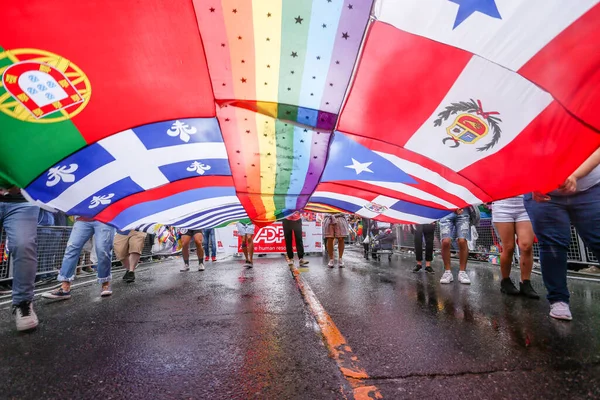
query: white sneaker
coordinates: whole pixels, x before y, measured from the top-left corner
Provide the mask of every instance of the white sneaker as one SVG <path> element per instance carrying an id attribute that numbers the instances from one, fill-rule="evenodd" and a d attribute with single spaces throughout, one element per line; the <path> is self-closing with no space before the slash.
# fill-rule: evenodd
<path id="1" fill-rule="evenodd" d="M 467 271 L 459 271 L 458 275 L 458 279 L 460 283 L 465 284 L 471 284 L 470 278 L 468 276 L 466 272 Z"/>
<path id="2" fill-rule="evenodd" d="M 290 267 L 294 265 L 294 263 L 293 259 L 288 259 L 290 258 L 286 257 L 286 261 L 288 265 L 289 267 L 290 265 Z"/>
<path id="3" fill-rule="evenodd" d="M 549 315 L 554 318 L 557 319 L 571 321 L 572 319 L 572 313 L 571 315 L 569 304 L 562 302 L 555 302 L 550 305 L 551 309 Z"/>
<path id="4" fill-rule="evenodd" d="M 17 305 L 13 305 L 13 313 L 15 316 L 16 327 L 18 331 L 24 331 L 32 329 L 37 327 L 39 322 L 37 316 L 32 307 L 32 302 L 27 301 L 23 301 Z"/>
<path id="5" fill-rule="evenodd" d="M 334 259 L 330 259 L 328 263 L 328 266 L 331 268 L 333 268 L 335 264 L 335 263 Z"/>
<path id="6" fill-rule="evenodd" d="M 339 269 L 340 268 L 344 268 L 345 264 L 342 258 L 340 258 L 338 262 Z"/>
<path id="7" fill-rule="evenodd" d="M 186 272 L 190 270 L 190 268 L 188 264 L 184 264 L 184 265 L 180 270 L 180 272 Z"/>
<path id="8" fill-rule="evenodd" d="M 203 263 L 199 263 L 198 267 L 198 271 L 204 271 L 205 269 L 205 267 Z"/>
<path id="9" fill-rule="evenodd" d="M 101 289 L 101 297 L 107 297 L 112 295 L 113 294 L 112 289 L 110 284 L 106 285 L 103 285 Z"/>
<path id="10" fill-rule="evenodd" d="M 442 276 L 441 280 L 440 278 L 440 283 L 443 284 L 448 284 L 452 282 L 453 282 L 454 279 L 451 271 L 450 270 L 446 270 Z"/>

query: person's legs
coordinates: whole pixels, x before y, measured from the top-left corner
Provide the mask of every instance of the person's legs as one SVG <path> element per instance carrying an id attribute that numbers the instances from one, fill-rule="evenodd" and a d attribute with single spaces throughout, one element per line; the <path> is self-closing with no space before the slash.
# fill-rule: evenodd
<path id="1" fill-rule="evenodd" d="M 243 253 L 245 257 L 245 261 L 248 262 L 249 262 L 248 253 L 248 249 L 247 236 L 245 235 L 243 235 L 241 241 L 242 239 L 242 245 L 241 243 Z"/>
<path id="2" fill-rule="evenodd" d="M 2 222 L 7 235 L 10 256 L 13 263 L 12 311 L 15 316 L 15 323 L 18 331 L 26 331 L 38 327 L 39 321 L 32 305 L 34 294 L 34 285 L 37 269 L 38 260 L 37 253 L 37 224 L 39 208 L 29 203 L 0 203 L 0 222 Z"/>
<path id="3" fill-rule="evenodd" d="M 210 247 L 209 249 L 210 241 L 210 235 L 211 229 L 207 229 L 203 231 L 204 240 L 203 245 L 205 262 L 206 260 L 207 262 L 210 255 Z"/>
<path id="4" fill-rule="evenodd" d="M 533 251 L 534 233 L 532 225 L 530 221 L 520 221 L 516 223 L 516 233 L 518 240 L 520 263 L 521 281 L 530 280 L 533 267 Z"/>
<path id="5" fill-rule="evenodd" d="M 115 232 L 115 228 L 100 222 L 97 221 L 93 222 L 94 236 L 94 240 L 98 262 L 97 270 L 98 272 L 98 282 L 102 284 L 103 291 L 109 288 L 112 277 L 111 271 L 112 261 L 112 252 Z"/>
<path id="6" fill-rule="evenodd" d="M 295 240 L 297 253 L 300 260 L 303 260 L 304 256 L 304 252 L 302 232 L 302 227 L 303 227 L 301 218 L 300 220 L 295 221 L 291 221 L 292 223 L 292 229 L 294 233 Z"/>
<path id="7" fill-rule="evenodd" d="M 518 218 L 516 224 L 516 231 L 520 253 L 520 260 L 521 280 L 519 293 L 522 295 L 532 299 L 539 299 L 539 296 L 531 284 L 530 278 L 533 267 L 533 245 L 535 234 L 534 236 L 533 228 L 528 216 L 523 216 L 522 218 Z"/>
<path id="8" fill-rule="evenodd" d="M 425 255 L 426 267 L 431 267 L 431 263 L 433 259 L 433 247 L 435 228 L 435 224 L 428 224 L 423 226 L 423 233 L 425 241 Z"/>
<path id="9" fill-rule="evenodd" d="M 94 229 L 93 222 L 83 221 L 76 221 L 72 229 L 67 245 L 63 259 L 61 268 L 58 275 L 57 280 L 62 282 L 62 288 L 64 292 L 69 292 L 71 283 L 75 277 L 75 270 L 84 244 L 91 238 L 94 233 Z"/>
<path id="10" fill-rule="evenodd" d="M 344 251 L 345 245 L 345 237 L 339 237 L 337 238 L 338 244 L 338 253 L 339 259 L 342 259 Z"/>
<path id="11" fill-rule="evenodd" d="M 129 268 L 127 269 L 133 273 L 141 257 L 144 247 L 146 237 L 146 233 L 142 232 L 135 231 L 131 231 L 129 235 L 128 248 L 129 255 L 128 258 Z"/>
<path id="12" fill-rule="evenodd" d="M 130 235 L 125 235 L 117 233 L 114 238 L 113 249 L 117 260 L 119 260 L 123 265 L 126 271 L 130 271 L 129 254 Z"/>
<path id="13" fill-rule="evenodd" d="M 451 266 L 451 249 L 452 239 L 456 236 L 455 221 L 456 214 L 453 213 L 439 220 L 440 234 L 441 238 L 442 246 L 441 252 L 445 270 L 450 272 Z"/>
<path id="14" fill-rule="evenodd" d="M 331 237 L 326 237 L 326 247 L 329 258 L 329 259 L 332 263 L 334 259 L 334 242 L 335 238 Z"/>
<path id="15" fill-rule="evenodd" d="M 200 232 L 196 232 L 198 233 L 195 233 L 193 238 L 196 245 L 196 251 L 198 259 L 198 270 L 202 272 L 205 268 L 205 267 L 203 263 L 204 256 L 203 239 L 203 234 Z"/>
<path id="16" fill-rule="evenodd" d="M 196 251 L 199 263 L 201 263 L 204 257 L 203 238 L 203 234 L 199 232 L 194 234 L 194 241 L 196 245 Z"/>
<path id="17" fill-rule="evenodd" d="M 466 271 L 467 262 L 469 253 L 468 244 L 467 242 L 471 239 L 470 218 L 468 211 L 464 210 L 462 214 L 456 216 L 455 222 L 455 226 L 458 246 L 459 248 L 459 264 L 460 266 L 459 271 Z"/>
<path id="18" fill-rule="evenodd" d="M 34 295 L 34 285 L 37 269 L 38 260 L 37 255 L 37 223 L 39 208 L 29 203 L 0 203 L 4 211 L 0 214 L 7 236 L 10 255 L 14 266 L 13 271 L 12 300 L 13 306 L 23 302 L 32 302 Z"/>
<path id="19" fill-rule="evenodd" d="M 282 225 L 285 243 L 286 249 L 286 255 L 288 260 L 293 261 L 294 254 L 293 251 L 293 243 L 292 238 L 294 230 L 293 229 L 293 221 L 285 219 L 282 221 Z"/>
<path id="20" fill-rule="evenodd" d="M 246 237 L 247 248 L 248 260 L 251 265 L 253 262 L 254 247 L 253 240 L 253 233 L 251 234 L 247 234 Z"/>
<path id="21" fill-rule="evenodd" d="M 209 238 L 204 239 L 208 241 L 210 240 L 210 244 L 211 254 L 213 261 L 214 261 L 217 255 L 217 248 L 216 233 L 214 229 L 210 229 L 209 234 Z"/>
<path id="22" fill-rule="evenodd" d="M 570 295 L 567 285 L 567 252 L 570 242 L 570 219 L 566 204 L 567 199 L 559 196 L 553 196 L 549 202 L 536 202 L 528 195 L 525 199 L 525 207 L 531 220 L 532 225 L 539 242 L 541 270 L 544 283 L 548 292 L 547 297 L 550 303 L 562 302 L 568 304 Z"/>
<path id="23" fill-rule="evenodd" d="M 184 234 L 181 236 L 182 250 L 182 256 L 184 263 L 184 267 L 181 271 L 185 271 L 189 270 L 189 253 L 190 243 L 192 238 L 190 235 Z"/>
<path id="24" fill-rule="evenodd" d="M 423 254 L 423 225 L 419 224 L 415 225 L 414 238 L 414 243 L 416 262 L 418 266 L 422 266 Z"/>
<path id="25" fill-rule="evenodd" d="M 514 253 L 515 243 L 515 222 L 495 222 L 494 226 L 500 237 L 502 245 L 502 252 L 500 256 L 500 266 L 502 278 L 505 279 L 509 278 L 511 270 Z"/>

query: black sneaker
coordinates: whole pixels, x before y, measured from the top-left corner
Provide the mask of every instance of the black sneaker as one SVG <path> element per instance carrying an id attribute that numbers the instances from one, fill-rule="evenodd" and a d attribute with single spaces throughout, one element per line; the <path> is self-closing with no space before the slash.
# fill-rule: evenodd
<path id="1" fill-rule="evenodd" d="M 501 292 L 506 294 L 509 295 L 518 295 L 521 293 L 520 292 L 516 287 L 510 278 L 503 278 L 501 282 Z"/>
<path id="2" fill-rule="evenodd" d="M 135 280 L 135 275 L 134 271 L 127 271 L 124 278 L 125 282 L 130 283 L 134 282 Z"/>
<path id="3" fill-rule="evenodd" d="M 526 297 L 533 299 L 539 299 L 540 297 L 534 289 L 531 284 L 530 280 L 524 280 L 520 285 L 520 294 Z"/>
<path id="4" fill-rule="evenodd" d="M 425 268 L 425 272 L 432 274 L 434 274 L 434 269 L 433 271 L 432 267 L 428 266 L 426 267 Z"/>
<path id="5" fill-rule="evenodd" d="M 418 263 L 414 268 L 412 272 L 416 272 L 415 273 L 420 271 L 422 269 L 422 265 L 418 265 Z"/>

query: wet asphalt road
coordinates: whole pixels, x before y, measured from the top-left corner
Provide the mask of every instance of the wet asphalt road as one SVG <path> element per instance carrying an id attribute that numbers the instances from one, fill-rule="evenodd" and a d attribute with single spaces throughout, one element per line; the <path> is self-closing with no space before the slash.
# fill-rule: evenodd
<path id="1" fill-rule="evenodd" d="M 361 397 L 328 348 L 324 335 L 282 257 L 258 258 L 254 270 L 243 269 L 238 258 L 209 263 L 205 272 L 179 272 L 181 259 L 140 266 L 135 284 L 125 284 L 116 273 L 113 297 L 101 299 L 96 284 L 74 289 L 72 299 L 55 303 L 36 299 L 35 307 L 41 322 L 36 332 L 18 335 L 4 305 L 0 318 L 0 398 L 37 399 L 337 399 Z M 441 262 L 434 262 L 435 276 L 410 272 L 414 263 L 409 256 L 395 256 L 392 262 L 365 262 L 359 252 L 348 252 L 345 270 L 327 268 L 321 257 L 310 257 L 310 268 L 300 270 L 301 283 L 310 288 L 352 349 L 355 362 L 369 375 L 362 384 L 376 387 L 383 398 L 564 399 L 600 398 L 600 284 L 571 280 L 573 323 L 550 320 L 546 301 L 504 297 L 499 291 L 500 274 L 496 266 L 471 263 L 469 271 L 473 285 L 440 285 Z M 545 293 L 539 275 L 532 282 L 540 294 Z"/>

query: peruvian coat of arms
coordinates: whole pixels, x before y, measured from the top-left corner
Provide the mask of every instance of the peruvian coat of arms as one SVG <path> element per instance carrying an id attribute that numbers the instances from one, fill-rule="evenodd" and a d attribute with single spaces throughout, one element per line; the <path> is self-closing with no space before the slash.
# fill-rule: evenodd
<path id="1" fill-rule="evenodd" d="M 481 147 L 477 147 L 477 151 L 487 151 L 496 145 L 501 137 L 502 131 L 500 125 L 502 121 L 499 117 L 499 113 L 495 111 L 489 112 L 484 111 L 480 100 L 469 99 L 471 101 L 454 103 L 445 107 L 444 111 L 440 112 L 434 122 L 435 127 L 441 126 L 445 122 L 453 115 L 457 115 L 452 124 L 446 127 L 447 137 L 442 140 L 443 144 L 450 143 L 449 147 L 456 148 L 463 144 L 474 144 L 487 135 L 492 131 L 492 137 L 490 141 Z"/>

